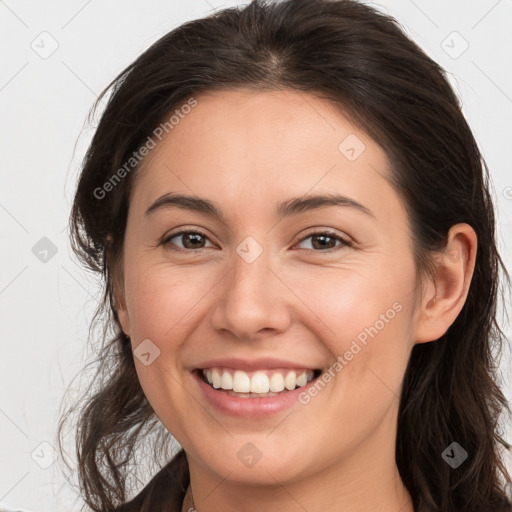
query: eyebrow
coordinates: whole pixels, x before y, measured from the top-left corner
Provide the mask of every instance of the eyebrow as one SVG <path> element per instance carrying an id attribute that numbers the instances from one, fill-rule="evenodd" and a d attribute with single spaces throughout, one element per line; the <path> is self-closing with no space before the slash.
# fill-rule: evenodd
<path id="1" fill-rule="evenodd" d="M 324 194 L 322 195 L 312 195 L 293 198 L 287 200 L 279 204 L 276 209 L 276 217 L 280 220 L 286 217 L 330 206 L 337 206 L 348 207 L 372 217 L 376 216 L 366 207 L 360 203 L 348 197 L 338 194 Z M 177 207 L 185 210 L 192 211 L 216 218 L 225 222 L 225 218 L 220 208 L 210 201 L 199 197 L 183 194 L 179 194 L 170 192 L 163 195 L 156 200 L 145 212 L 145 217 L 159 210 L 172 207 Z"/>

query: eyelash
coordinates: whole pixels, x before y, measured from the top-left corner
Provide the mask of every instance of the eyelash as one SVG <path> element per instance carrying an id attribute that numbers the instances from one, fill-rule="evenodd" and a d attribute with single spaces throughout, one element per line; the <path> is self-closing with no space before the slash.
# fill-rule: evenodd
<path id="1" fill-rule="evenodd" d="M 353 243 L 349 240 L 329 230 L 325 230 L 321 231 L 317 231 L 309 233 L 297 242 L 299 244 L 312 237 L 320 235 L 326 235 L 331 238 L 333 238 L 342 243 L 338 247 L 330 248 L 325 250 L 303 249 L 309 253 L 313 252 L 316 253 L 331 253 L 345 247 L 352 247 Z M 190 249 L 178 247 L 171 247 L 171 243 L 170 240 L 181 235 L 188 234 L 199 235 L 209 240 L 208 236 L 200 231 L 194 230 L 184 230 L 172 234 L 164 238 L 160 244 L 174 251 L 181 252 L 197 252 L 202 249 L 208 249 L 206 247 L 195 249 Z"/>

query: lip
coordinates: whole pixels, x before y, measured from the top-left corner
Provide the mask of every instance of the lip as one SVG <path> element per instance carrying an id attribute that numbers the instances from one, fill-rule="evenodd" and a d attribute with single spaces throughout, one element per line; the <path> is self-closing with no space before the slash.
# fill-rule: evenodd
<path id="1" fill-rule="evenodd" d="M 298 398 L 300 394 L 308 390 L 310 386 L 314 385 L 318 377 L 313 379 L 305 385 L 273 397 L 251 398 L 244 398 L 230 395 L 225 391 L 221 389 L 215 389 L 208 384 L 203 380 L 201 368 L 192 372 L 193 377 L 197 383 L 207 401 L 218 411 L 232 417 L 250 419 L 260 419 L 272 416 L 281 413 L 290 409 L 295 405 L 299 405 Z M 292 368 L 303 367 L 300 365 L 295 364 L 292 366 L 286 366 Z M 280 361 L 277 367 L 283 367 L 283 361 Z M 231 359 L 229 364 L 234 365 Z"/>
<path id="2" fill-rule="evenodd" d="M 209 360 L 198 365 L 195 369 L 200 370 L 216 367 L 232 368 L 238 370 L 242 370 L 248 372 L 259 370 L 267 370 L 287 368 L 292 369 L 316 370 L 322 368 L 321 366 L 314 367 L 305 365 L 299 362 L 296 362 L 273 358 L 267 358 L 249 359 L 237 358 L 228 358 Z"/>

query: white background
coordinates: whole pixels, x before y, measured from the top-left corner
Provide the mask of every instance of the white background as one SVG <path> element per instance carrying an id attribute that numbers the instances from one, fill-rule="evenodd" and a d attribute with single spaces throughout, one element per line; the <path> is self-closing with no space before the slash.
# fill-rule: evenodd
<path id="1" fill-rule="evenodd" d="M 87 0 L 48 1 L 0 0 L 0 89 L 1 111 L 0 134 L 1 168 L 0 199 L 1 244 L 0 291 L 2 356 L 0 362 L 1 387 L 0 408 L 0 502 L 10 507 L 40 512 L 80 510 L 80 500 L 76 500 L 55 463 L 43 470 L 34 459 L 51 464 L 59 406 L 66 387 L 83 364 L 87 327 L 97 297 L 95 279 L 85 273 L 71 256 L 66 228 L 79 165 L 93 130 L 83 126 L 88 112 L 99 92 L 147 47 L 165 33 L 189 19 L 202 17 L 214 9 L 236 5 L 241 2 L 156 0 L 134 2 Z M 509 167 L 512 136 L 512 4 L 509 0 L 392 0 L 379 7 L 395 16 L 413 39 L 450 73 L 466 115 L 493 176 L 499 227 L 499 242 L 507 267 L 511 269 L 512 228 L 512 174 Z M 44 264 L 32 252 L 33 246 L 45 236 L 57 247 L 57 253 Z M 512 398 L 511 371 L 506 364 L 507 353 L 501 362 L 507 397 Z M 31 46 L 47 51 L 56 43 L 56 51 L 44 60 Z M 510 339 L 511 329 L 503 324 Z M 510 427 L 507 441 L 512 442 Z M 458 56 L 467 43 L 468 49 Z"/>

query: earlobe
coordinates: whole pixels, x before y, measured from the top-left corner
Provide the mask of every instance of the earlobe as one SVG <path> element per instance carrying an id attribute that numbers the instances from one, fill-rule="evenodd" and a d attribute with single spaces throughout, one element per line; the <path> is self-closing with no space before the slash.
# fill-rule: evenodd
<path id="1" fill-rule="evenodd" d="M 129 317 L 125 302 L 124 300 L 115 299 L 115 305 L 120 324 L 123 331 L 127 337 L 131 337 L 131 329 Z"/>
<path id="2" fill-rule="evenodd" d="M 466 223 L 453 225 L 448 234 L 446 247 L 443 253 L 435 255 L 436 265 L 435 278 L 428 283 L 420 305 L 420 309 L 415 332 L 415 343 L 423 343 L 436 340 L 443 336 L 458 316 L 463 307 L 467 297 L 475 266 L 477 246 L 477 238 L 473 228 Z"/>
<path id="3" fill-rule="evenodd" d="M 124 290 L 124 282 L 122 276 L 122 265 L 120 267 L 118 262 L 114 262 L 109 248 L 106 252 L 106 258 L 112 279 L 112 284 L 111 291 L 115 308 L 122 330 L 129 338 L 131 334 L 131 329 L 129 317 L 126 305 Z"/>

